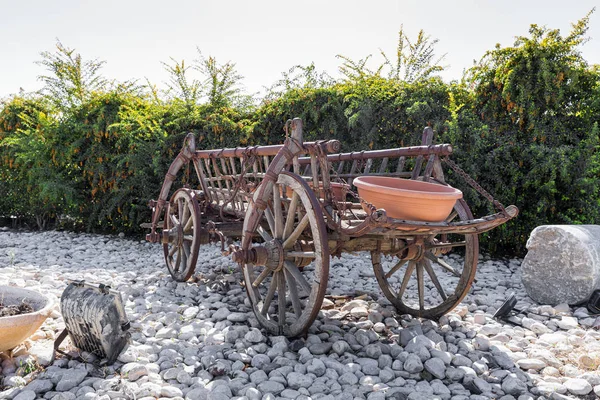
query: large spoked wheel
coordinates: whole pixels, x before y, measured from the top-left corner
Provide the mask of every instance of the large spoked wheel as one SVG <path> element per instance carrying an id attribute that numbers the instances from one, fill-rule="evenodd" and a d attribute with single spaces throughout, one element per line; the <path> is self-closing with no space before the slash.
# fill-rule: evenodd
<path id="1" fill-rule="evenodd" d="M 445 234 L 443 235 L 419 235 L 408 241 L 406 248 L 395 255 L 385 255 L 378 251 L 372 251 L 371 256 L 376 278 L 384 294 L 400 313 L 431 319 L 437 319 L 457 306 L 467 294 L 475 277 L 478 258 L 478 234 Z M 463 199 L 457 201 L 452 214 L 447 218 L 447 222 L 472 219 L 472 213 Z M 462 257 L 450 259 L 443 256 L 454 251 Z"/>
<path id="2" fill-rule="evenodd" d="M 175 192 L 165 210 L 165 228 L 162 233 L 163 249 L 168 270 L 172 276 L 176 281 L 185 282 L 193 275 L 198 257 L 198 252 L 200 244 L 200 208 L 195 193 L 191 189 L 182 188 Z"/>
<path id="3" fill-rule="evenodd" d="M 293 337 L 301 335 L 307 331 L 318 314 L 326 291 L 329 269 L 329 254 L 326 229 L 320 204 L 313 192 L 303 179 L 292 173 L 282 172 L 272 187 L 272 197 L 263 213 L 259 211 L 254 203 L 250 204 L 244 226 L 241 252 L 244 256 L 242 265 L 246 289 L 254 312 L 260 324 L 272 334 Z M 287 197 L 281 198 L 284 193 Z"/>

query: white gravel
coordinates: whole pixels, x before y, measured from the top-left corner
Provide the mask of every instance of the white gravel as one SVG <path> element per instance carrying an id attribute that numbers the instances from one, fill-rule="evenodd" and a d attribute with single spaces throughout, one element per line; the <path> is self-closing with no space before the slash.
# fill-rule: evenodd
<path id="1" fill-rule="evenodd" d="M 343 300 L 330 296 L 306 338 L 293 340 L 270 336 L 261 330 L 250 309 L 237 266 L 220 254 L 217 246 L 202 247 L 194 282 L 175 283 L 165 269 L 161 246 L 117 237 L 59 232 L 23 232 L 0 230 L 0 283 L 33 289 L 56 298 L 56 311 L 26 343 L 12 355 L 0 353 L 0 399 L 206 399 L 446 399 L 591 399 L 600 396 L 600 333 L 593 328 L 596 319 L 584 309 L 534 304 L 525 294 L 519 274 L 519 259 L 479 261 L 476 284 L 461 305 L 437 323 L 398 315 L 379 290 L 368 254 L 344 255 L 331 270 L 327 295 L 356 297 Z M 132 327 L 132 343 L 113 366 L 99 368 L 60 357 L 48 366 L 53 340 L 64 326 L 57 303 L 68 278 L 107 284 L 121 291 Z M 529 309 L 530 313 L 513 318 L 524 327 L 493 321 L 491 315 L 511 290 L 517 293 L 519 309 Z M 447 277 L 442 285 L 455 279 Z"/>

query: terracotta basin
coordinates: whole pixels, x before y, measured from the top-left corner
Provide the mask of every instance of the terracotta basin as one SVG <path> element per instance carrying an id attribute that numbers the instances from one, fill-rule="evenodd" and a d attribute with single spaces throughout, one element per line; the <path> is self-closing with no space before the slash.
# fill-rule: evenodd
<path id="1" fill-rule="evenodd" d="M 5 286 L 0 286 L 0 300 L 5 306 L 10 305 L 17 305 L 24 302 L 33 308 L 33 312 L 19 315 L 0 317 L 0 351 L 4 351 L 12 349 L 24 341 L 37 330 L 51 313 L 54 305 L 53 301 L 47 297 L 35 291 L 15 287 Z"/>
<path id="2" fill-rule="evenodd" d="M 336 182 L 330 182 L 330 186 L 332 190 L 333 200 L 336 201 L 345 201 L 346 199 L 344 188 L 346 189 L 346 193 L 349 189 L 349 185 Z M 291 199 L 293 192 L 291 188 L 287 187 L 286 190 L 286 196 Z M 313 181 L 307 181 L 309 187 L 313 188 Z M 322 182 L 320 182 L 320 188 L 323 188 Z"/>
<path id="3" fill-rule="evenodd" d="M 359 196 L 376 207 L 386 210 L 388 217 L 399 219 L 415 221 L 436 222 L 442 221 L 449 216 L 457 200 L 462 198 L 462 192 L 449 186 L 400 178 L 373 176 L 365 176 L 354 179 L 353 183 L 358 189 Z"/>

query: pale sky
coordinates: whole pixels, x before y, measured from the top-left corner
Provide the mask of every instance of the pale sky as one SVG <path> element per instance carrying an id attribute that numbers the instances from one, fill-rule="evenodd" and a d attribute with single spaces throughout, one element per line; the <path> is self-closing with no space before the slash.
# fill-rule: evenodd
<path id="1" fill-rule="evenodd" d="M 318 70 L 337 76 L 340 62 L 335 55 L 341 54 L 357 60 L 371 54 L 378 60 L 379 48 L 392 56 L 395 52 L 398 31 L 402 23 L 410 38 L 414 38 L 420 29 L 439 41 L 436 48 L 439 55 L 447 53 L 444 63 L 450 66 L 442 75 L 446 81 L 460 78 L 464 70 L 499 43 L 504 46 L 512 45 L 515 36 L 528 34 L 529 25 L 534 23 L 560 29 L 564 36 L 569 32 L 570 24 L 581 18 L 599 2 L 588 0 L 518 0 L 394 1 L 316 0 L 286 1 L 282 0 L 226 1 L 201 0 L 187 1 L 146 0 L 142 1 L 34 0 L 30 1 L 0 0 L 0 98 L 23 89 L 33 91 L 42 87 L 36 77 L 44 72 L 43 68 L 35 64 L 42 51 L 54 51 L 57 37 L 66 47 L 75 48 L 86 59 L 98 59 L 107 61 L 102 73 L 108 78 L 121 81 L 146 78 L 160 86 L 169 78 L 160 62 L 173 58 L 190 62 L 197 57 L 196 46 L 207 56 L 214 56 L 221 63 L 232 60 L 242 76 L 248 93 L 257 92 L 279 80 L 282 72 L 297 64 L 307 65 L 314 62 Z M 591 40 L 581 48 L 584 56 L 590 63 L 600 63 L 600 9 L 591 18 L 589 34 Z"/>

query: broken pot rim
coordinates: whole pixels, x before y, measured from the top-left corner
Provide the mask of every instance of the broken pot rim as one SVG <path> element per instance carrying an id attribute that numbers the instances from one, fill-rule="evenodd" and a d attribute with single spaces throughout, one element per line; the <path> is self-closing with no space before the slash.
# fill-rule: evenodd
<path id="1" fill-rule="evenodd" d="M 427 198 L 429 197 L 449 199 L 459 199 L 463 197 L 463 192 L 448 185 L 426 182 L 401 178 L 374 176 L 362 176 L 354 179 L 353 183 L 356 187 L 367 190 L 377 191 L 383 194 L 388 194 L 398 196 L 420 198 Z M 399 183 L 406 186 L 417 186 L 420 190 L 409 187 L 396 187 L 378 183 L 383 181 L 388 182 L 391 180 L 395 183 Z M 430 191 L 426 188 L 436 189 Z"/>
<path id="2" fill-rule="evenodd" d="M 47 296 L 35 290 L 27 289 L 14 286 L 0 285 L 0 298 L 3 292 L 7 288 L 12 291 L 23 291 L 25 295 L 38 296 L 45 299 L 45 305 L 41 309 L 26 313 L 9 316 L 0 317 L 0 320 L 2 324 L 9 322 L 16 322 L 22 319 L 27 316 L 42 315 L 40 316 L 48 317 L 52 313 L 54 306 L 54 300 Z"/>

